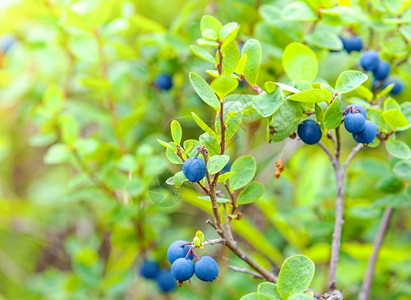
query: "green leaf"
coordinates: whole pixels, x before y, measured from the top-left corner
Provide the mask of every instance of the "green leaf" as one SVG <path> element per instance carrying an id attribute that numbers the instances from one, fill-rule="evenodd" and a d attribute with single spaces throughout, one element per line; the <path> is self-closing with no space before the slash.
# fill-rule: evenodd
<path id="1" fill-rule="evenodd" d="M 210 156 L 218 155 L 220 152 L 220 146 L 216 139 L 215 139 L 210 135 L 207 133 L 203 133 L 199 138 L 201 144 L 207 145 L 206 146 Z"/>
<path id="2" fill-rule="evenodd" d="M 242 156 L 236 159 L 233 163 L 231 167 L 231 171 L 236 173 L 231 176 L 229 183 L 230 187 L 233 191 L 241 188 L 248 184 L 254 177 L 256 170 L 256 163 L 255 158 L 249 155 L 245 155 L 247 156 Z"/>
<path id="3" fill-rule="evenodd" d="M 315 113 L 317 121 L 317 122 L 322 123 L 323 123 L 324 119 L 324 112 L 321 107 L 321 106 L 316 103 L 315 106 Z"/>
<path id="4" fill-rule="evenodd" d="M 52 84 L 52 85 L 48 86 L 43 96 L 42 100 L 44 105 L 47 109 L 52 111 L 54 112 L 58 112 L 62 109 L 64 98 L 65 100 L 64 92 L 61 88 L 56 85 Z"/>
<path id="5" fill-rule="evenodd" d="M 193 112 L 192 111 L 192 116 L 197 125 L 204 131 L 210 135 L 215 139 L 217 140 L 219 139 L 217 133 L 210 128 L 200 117 Z"/>
<path id="6" fill-rule="evenodd" d="M 336 82 L 336 84 L 335 88 L 338 93 L 342 93 L 343 94 L 351 91 L 355 89 L 363 83 L 368 79 L 368 76 L 360 71 L 353 70 L 349 70 L 341 73 Z"/>
<path id="7" fill-rule="evenodd" d="M 172 145 L 162 140 L 158 139 L 157 138 L 158 143 L 167 148 L 175 149 Z"/>
<path id="8" fill-rule="evenodd" d="M 55 144 L 49 148 L 44 158 L 44 162 L 47 164 L 57 164 L 69 161 L 71 157 L 72 154 L 70 150 L 67 145 L 58 143 L 60 144 Z"/>
<path id="9" fill-rule="evenodd" d="M 329 90 L 321 89 L 313 89 L 304 91 L 291 95 L 288 99 L 293 101 L 302 102 L 311 102 L 309 103 L 316 102 L 314 103 L 321 102 L 329 102 L 332 98 L 332 94 Z"/>
<path id="10" fill-rule="evenodd" d="M 238 84 L 238 80 L 235 79 L 231 77 L 225 75 L 221 75 L 221 76 L 213 80 L 211 84 L 211 87 L 213 90 L 219 97 L 221 99 L 225 98 L 225 96 L 229 94 L 237 88 Z"/>
<path id="11" fill-rule="evenodd" d="M 211 63 L 215 64 L 216 61 L 214 56 L 213 56 L 204 49 L 201 47 L 195 45 L 191 45 L 190 48 L 195 55 L 204 60 Z"/>
<path id="12" fill-rule="evenodd" d="M 341 50 L 343 46 L 341 41 L 339 37 L 334 33 L 328 30 L 321 29 L 317 29 L 312 33 L 304 36 L 305 40 L 310 43 L 318 47 L 319 47 L 332 50 Z"/>
<path id="13" fill-rule="evenodd" d="M 217 197 L 217 203 L 221 203 L 221 204 L 225 203 L 229 203 L 232 201 L 228 200 L 230 199 Z M 198 196 L 199 199 L 211 202 L 210 196 Z"/>
<path id="14" fill-rule="evenodd" d="M 235 72 L 236 73 L 239 75 L 243 75 L 247 60 L 247 55 L 242 55 L 238 62 L 236 67 Z"/>
<path id="15" fill-rule="evenodd" d="M 111 85 L 110 81 L 109 81 L 104 78 L 89 77 L 85 77 L 80 79 L 80 83 L 86 87 L 87 87 L 94 90 L 107 90 L 111 89 Z"/>
<path id="16" fill-rule="evenodd" d="M 405 143 L 401 141 L 392 139 L 389 139 L 386 143 L 386 148 L 389 153 L 394 157 L 406 160 L 411 159 L 411 151 L 408 145 Z"/>
<path id="17" fill-rule="evenodd" d="M 273 298 L 264 294 L 255 292 L 253 293 L 247 294 L 240 298 L 240 300 L 273 300 Z"/>
<path id="18" fill-rule="evenodd" d="M 280 88 L 277 88 L 274 93 L 270 94 L 268 94 L 264 92 L 259 95 L 253 97 L 252 107 L 257 111 L 258 115 L 259 114 L 263 117 L 268 117 L 274 114 L 280 107 L 284 102 L 284 99 L 282 91 Z"/>
<path id="19" fill-rule="evenodd" d="M 204 15 L 201 20 L 200 25 L 200 29 L 203 37 L 205 38 L 209 38 L 214 36 L 216 37 L 211 39 L 217 39 L 218 34 L 220 30 L 222 27 L 222 25 L 219 20 L 212 16 L 208 15 Z"/>
<path id="20" fill-rule="evenodd" d="M 184 174 L 183 171 L 181 171 L 177 173 L 172 177 L 172 179 L 176 187 L 181 187 L 182 184 L 186 181 L 187 181 L 187 179 Z"/>
<path id="21" fill-rule="evenodd" d="M 281 300 L 281 298 L 277 291 L 277 284 L 269 282 L 262 282 L 264 283 L 260 283 L 258 286 L 257 292 L 271 297 L 272 299 L 277 300 Z"/>
<path id="22" fill-rule="evenodd" d="M 274 84 L 281 88 L 283 90 L 293 93 L 300 93 L 301 91 L 293 87 L 286 84 L 281 83 L 279 82 L 275 82 L 270 81 L 266 82 L 265 86 L 267 90 L 271 89 L 275 90 L 271 86 Z"/>
<path id="23" fill-rule="evenodd" d="M 317 75 L 318 71 L 318 62 L 317 58 L 315 54 L 311 49 L 304 45 L 300 43 L 293 42 L 288 45 L 284 50 L 282 60 L 282 64 L 286 74 L 292 80 L 296 82 L 303 80 L 313 81 Z"/>
<path id="24" fill-rule="evenodd" d="M 393 172 L 397 178 L 398 178 L 406 182 L 411 183 L 411 160 L 404 160 L 396 163 L 393 168 Z"/>
<path id="25" fill-rule="evenodd" d="M 379 181 L 377 182 L 376 187 L 379 190 L 385 193 L 395 194 L 398 193 L 403 190 L 404 186 L 402 181 L 398 179 L 393 175 L 392 174 L 388 174 L 388 175 L 384 177 Z"/>
<path id="26" fill-rule="evenodd" d="M 197 231 L 195 237 L 198 238 L 198 239 L 200 242 L 201 245 L 204 241 L 205 237 L 202 231 L 198 230 Z"/>
<path id="27" fill-rule="evenodd" d="M 198 96 L 207 104 L 212 107 L 217 111 L 221 110 L 220 109 L 220 102 L 212 89 L 208 84 L 201 76 L 191 72 L 189 76 L 191 84 L 193 87 Z"/>
<path id="28" fill-rule="evenodd" d="M 389 97 L 384 101 L 384 111 L 386 111 L 392 109 L 397 110 L 401 110 L 401 108 L 397 101 Z"/>
<path id="29" fill-rule="evenodd" d="M 245 78 L 251 85 L 255 85 L 257 82 L 259 72 L 262 59 L 262 49 L 260 44 L 257 40 L 253 39 L 249 39 L 243 46 L 242 51 L 242 55 L 247 55 L 247 60 L 244 69 L 244 74 L 243 72 Z"/>
<path id="30" fill-rule="evenodd" d="M 177 150 L 176 146 L 177 146 L 174 142 L 170 142 L 170 146 L 171 144 L 172 148 L 166 148 L 166 156 L 169 161 L 174 164 L 183 164 L 183 162 L 180 157 L 176 154 Z"/>
<path id="31" fill-rule="evenodd" d="M 224 183 L 234 174 L 236 173 L 234 172 L 230 172 L 232 171 L 228 172 L 227 172 L 223 174 L 218 177 L 218 182 Z"/>
<path id="32" fill-rule="evenodd" d="M 182 137 L 182 130 L 181 126 L 179 122 L 175 120 L 173 120 L 170 125 L 172 138 L 174 142 L 178 145 L 180 145 Z"/>
<path id="33" fill-rule="evenodd" d="M 314 295 L 310 294 L 296 293 L 298 294 L 294 294 L 289 297 L 288 300 L 313 300 L 313 296 Z"/>
<path id="34" fill-rule="evenodd" d="M 216 174 L 217 173 L 222 170 L 229 160 L 230 159 L 228 155 L 213 155 L 208 161 L 207 166 L 208 172 L 212 175 Z"/>
<path id="35" fill-rule="evenodd" d="M 318 17 L 316 13 L 311 9 L 309 5 L 304 2 L 300 1 L 296 1 L 291 3 L 284 7 L 282 11 L 282 19 L 289 21 L 314 21 L 318 19 Z"/>
<path id="36" fill-rule="evenodd" d="M 404 127 L 408 125 L 408 121 L 406 117 L 402 114 L 400 110 L 394 109 L 390 109 L 388 110 L 383 112 L 382 115 L 384 121 L 394 129 L 395 132 L 396 128 Z"/>
<path id="37" fill-rule="evenodd" d="M 303 293 L 309 286 L 311 282 L 314 275 L 315 270 L 315 266 L 313 262 L 307 257 L 303 255 L 295 255 L 286 259 L 283 264 L 280 271 L 278 278 L 277 284 L 277 288 L 278 292 L 283 299 L 288 299 L 291 295 L 299 293 Z"/>
<path id="38" fill-rule="evenodd" d="M 220 40 L 220 41 L 224 41 L 228 38 L 234 39 L 236 36 L 238 32 L 239 28 L 239 24 L 235 22 L 230 22 L 226 24 L 220 29 L 218 36 Z"/>
<path id="39" fill-rule="evenodd" d="M 238 45 L 234 39 L 229 39 L 231 40 L 227 40 L 222 44 L 221 49 L 222 59 L 223 57 L 222 64 L 222 74 L 224 74 L 230 76 L 235 70 L 237 66 L 240 57 L 240 53 Z M 216 64 L 216 69 L 219 62 L 219 57 L 217 52 L 216 57 L 217 55 Z"/>
<path id="40" fill-rule="evenodd" d="M 264 186 L 260 183 L 255 181 L 253 181 L 245 187 L 245 188 L 239 195 L 237 200 L 237 204 L 240 205 L 252 203 L 259 199 L 263 194 L 264 194 L 265 190 Z"/>
<path id="41" fill-rule="evenodd" d="M 70 115 L 65 114 L 60 117 L 62 139 L 65 143 L 70 144 L 74 143 L 74 142 L 78 136 L 79 132 L 79 130 L 77 122 L 75 118 Z"/>
<path id="42" fill-rule="evenodd" d="M 268 125 L 268 130 L 270 134 L 270 139 L 275 142 L 281 141 L 293 134 L 296 131 L 300 121 L 305 116 L 304 111 L 304 104 L 299 102 L 289 101 L 287 99 L 277 112 L 272 116 L 272 120 Z"/>
<path id="43" fill-rule="evenodd" d="M 337 97 L 331 104 L 327 109 L 324 116 L 324 125 L 329 129 L 334 129 L 338 127 L 341 123 L 342 115 L 341 106 L 341 102 L 340 98 Z"/>

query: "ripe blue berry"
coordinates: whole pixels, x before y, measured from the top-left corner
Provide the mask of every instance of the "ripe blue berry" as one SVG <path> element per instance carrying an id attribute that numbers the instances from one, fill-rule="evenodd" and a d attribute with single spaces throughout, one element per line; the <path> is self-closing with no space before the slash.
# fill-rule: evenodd
<path id="1" fill-rule="evenodd" d="M 183 167 L 183 172 L 186 178 L 191 182 L 197 182 L 201 180 L 205 177 L 207 170 L 206 166 L 203 160 L 202 160 L 196 156 L 196 157 L 192 158 L 189 158 L 184 162 Z"/>
<path id="2" fill-rule="evenodd" d="M 314 120 L 309 119 L 302 122 L 298 127 L 297 133 L 303 142 L 310 145 L 318 143 L 320 141 L 322 134 L 319 124 L 315 124 Z"/>
<path id="3" fill-rule="evenodd" d="M 388 79 L 384 81 L 381 87 L 383 89 L 384 89 L 389 85 L 394 83 L 394 86 L 390 92 L 390 94 L 395 95 L 396 95 L 400 94 L 403 90 L 403 85 L 401 82 L 397 80 L 392 78 L 388 78 Z"/>
<path id="4" fill-rule="evenodd" d="M 194 264 L 191 259 L 183 258 L 179 258 L 173 262 L 171 269 L 172 274 L 175 279 L 181 282 L 185 281 L 189 279 L 193 276 L 194 272 Z"/>
<path id="5" fill-rule="evenodd" d="M 366 71 L 371 71 L 375 70 L 378 66 L 380 59 L 379 61 L 379 56 L 377 52 L 373 50 L 368 50 L 364 52 L 360 59 L 360 64 L 362 68 Z"/>
<path id="6" fill-rule="evenodd" d="M 173 276 L 172 275 L 170 270 L 161 270 L 156 278 L 156 282 L 158 287 L 163 293 L 167 293 L 172 291 L 177 287 L 176 282 Z"/>
<path id="7" fill-rule="evenodd" d="M 360 132 L 358 133 L 353 133 L 353 137 L 358 143 L 362 143 L 367 144 L 372 143 L 375 138 L 377 134 L 377 128 L 375 124 L 372 121 L 366 120 L 365 128 Z"/>
<path id="8" fill-rule="evenodd" d="M 167 251 L 167 257 L 170 263 L 173 263 L 176 259 L 181 258 L 185 258 L 189 250 L 190 249 L 187 241 L 181 240 L 177 240 L 170 245 Z M 195 258 L 193 254 L 192 253 L 189 257 L 191 259 Z M 184 246 L 183 247 L 184 244 L 188 244 Z"/>
<path id="9" fill-rule="evenodd" d="M 374 70 L 373 71 L 374 78 L 377 80 L 383 80 L 387 78 L 390 72 L 390 66 L 388 62 L 381 60 L 378 65 L 376 69 Z"/>
<path id="10" fill-rule="evenodd" d="M 203 256 L 196 262 L 195 267 L 195 273 L 196 275 L 200 280 L 210 282 L 214 280 L 218 277 L 219 272 L 219 268 L 217 263 L 212 257 L 208 256 Z"/>
<path id="11" fill-rule="evenodd" d="M 351 133 L 357 133 L 361 131 L 365 128 L 365 120 L 364 116 L 360 113 L 348 113 L 344 120 L 344 125 L 347 131 Z"/>
<path id="12" fill-rule="evenodd" d="M 354 36 L 353 37 L 346 39 L 342 39 L 344 49 L 349 53 L 353 51 L 361 51 L 363 48 L 363 42 L 360 36 Z"/>
<path id="13" fill-rule="evenodd" d="M 366 109 L 362 106 L 358 104 L 354 104 L 347 106 L 347 114 L 352 113 L 361 113 L 365 120 L 367 117 L 367 113 Z M 351 110 L 352 107 L 352 112 Z"/>
<path id="14" fill-rule="evenodd" d="M 172 77 L 169 75 L 165 74 L 161 74 L 156 77 L 154 82 L 157 88 L 161 90 L 169 90 L 173 86 Z"/>
<path id="15" fill-rule="evenodd" d="M 144 260 L 142 264 L 141 264 L 139 268 L 139 272 L 141 276 L 147 279 L 155 279 L 159 272 L 159 266 L 156 262 L 149 260 Z"/>
<path id="16" fill-rule="evenodd" d="M 229 162 L 228 162 L 221 171 L 221 174 L 223 174 L 230 171 L 231 167 L 231 163 Z"/>

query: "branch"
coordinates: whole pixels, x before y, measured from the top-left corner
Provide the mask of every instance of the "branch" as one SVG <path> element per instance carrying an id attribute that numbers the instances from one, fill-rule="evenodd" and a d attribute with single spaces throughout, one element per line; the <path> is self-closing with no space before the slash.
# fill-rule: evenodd
<path id="1" fill-rule="evenodd" d="M 330 159 L 334 168 L 335 168 L 336 160 L 330 151 L 322 142 L 318 142 L 318 144 L 324 151 L 328 156 Z"/>
<path id="2" fill-rule="evenodd" d="M 246 83 L 255 93 L 259 95 L 260 94 L 264 91 L 257 85 L 253 85 L 247 80 L 246 79 L 244 75 L 240 75 L 240 79 Z"/>
<path id="3" fill-rule="evenodd" d="M 255 278 L 265 279 L 264 278 L 264 277 L 258 273 L 252 271 L 246 268 L 240 268 L 233 266 L 229 265 L 228 268 L 234 271 L 248 274 Z"/>
<path id="4" fill-rule="evenodd" d="M 375 266 L 379 251 L 383 241 L 385 235 L 389 225 L 393 210 L 390 206 L 385 209 L 384 214 L 381 220 L 378 232 L 375 238 L 373 247 L 373 251 L 369 259 L 366 273 L 364 279 L 360 294 L 359 295 L 359 300 L 368 300 L 372 283 Z"/>
<path id="5" fill-rule="evenodd" d="M 363 148 L 363 144 L 359 143 L 356 147 L 354 147 L 352 151 L 349 155 L 343 167 L 342 172 L 344 176 L 349 165 L 356 154 Z"/>
<path id="6" fill-rule="evenodd" d="M 202 243 L 204 246 L 209 245 L 221 244 L 224 245 L 226 241 L 226 240 L 222 238 L 218 238 L 220 239 L 207 240 Z"/>

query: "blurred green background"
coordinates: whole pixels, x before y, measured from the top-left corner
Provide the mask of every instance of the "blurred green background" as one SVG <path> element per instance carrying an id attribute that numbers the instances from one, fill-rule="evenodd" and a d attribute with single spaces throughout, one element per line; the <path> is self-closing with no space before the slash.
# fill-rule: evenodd
<path id="1" fill-rule="evenodd" d="M 244 268 L 244 263 L 221 246 L 211 246 L 200 252 L 215 257 L 220 265 L 220 279 L 210 285 L 196 280 L 168 295 L 161 294 L 154 283 L 138 276 L 136 269 L 144 258 L 154 259 L 164 268 L 170 268 L 166 255 L 167 246 L 176 239 L 191 240 L 198 228 L 209 238 L 217 238 L 216 234 L 205 222 L 209 217 L 210 204 L 199 199 L 196 187 L 186 184 L 183 189 L 170 189 L 164 181 L 178 170 L 169 164 L 156 138 L 169 139 L 169 122 L 177 118 L 184 128 L 184 138 L 197 138 L 201 132 L 190 117 L 193 110 L 210 124 L 214 121 L 212 113 L 195 94 L 188 81 L 188 72 L 193 71 L 203 74 L 211 66 L 192 55 L 189 47 L 200 37 L 199 22 L 204 13 L 214 15 L 224 23 L 234 21 L 240 24 L 240 43 L 252 37 L 260 41 L 263 48 L 263 65 L 260 77 L 261 84 L 267 80 L 286 82 L 281 63 L 282 49 L 292 41 L 304 42 L 309 22 L 282 21 L 281 9 L 293 0 L 220 0 L 210 1 L 156 0 L 152 1 L 128 0 L 1 0 L 0 5 L 0 192 L 0 299 L 237 299 L 248 292 L 255 291 L 260 280 L 227 269 L 228 264 Z M 317 146 L 307 147 L 295 139 L 269 145 L 265 140 L 265 124 L 259 120 L 248 120 L 227 150 L 232 158 L 249 153 L 256 157 L 258 165 L 257 180 L 266 185 L 265 196 L 254 204 L 242 207 L 244 218 L 232 225 L 243 248 L 264 266 L 277 268 L 288 255 L 303 253 L 317 264 L 312 289 L 321 291 L 326 289 L 330 243 L 334 220 L 335 182 L 332 168 L 326 156 Z M 356 299 L 383 209 L 387 204 L 396 207 L 392 222 L 377 264 L 371 299 L 411 299 L 411 186 L 401 181 L 394 190 L 385 188 L 397 159 L 389 159 L 384 147 L 363 150 L 348 170 L 345 221 L 338 277 L 339 285 L 347 299 Z M 376 47 L 393 67 L 392 73 L 404 82 L 406 89 L 397 99 L 400 104 L 411 97 L 408 35 L 410 19 L 403 23 L 404 31 L 384 20 L 399 17 L 397 13 L 405 4 L 404 15 L 409 14 L 408 1 L 317 1 L 305 1 L 312 6 L 331 8 L 337 5 L 346 5 L 347 11 L 338 15 L 338 20 L 316 24 L 322 29 L 339 35 L 346 27 L 362 36 L 368 47 Z M 331 52 L 323 47 L 308 43 L 320 59 L 320 78 L 333 83 L 343 70 L 356 68 L 360 53 Z M 152 83 L 157 74 L 170 74 L 173 80 L 173 89 L 162 92 Z M 287 168 L 279 180 L 273 177 L 276 159 L 287 160 Z M 344 132 L 343 155 L 347 155 L 356 143 Z M 400 133 L 397 138 L 411 145 L 411 134 Z M 240 85 L 239 94 L 248 88 Z M 405 58 L 406 62 L 397 67 L 397 63 Z"/>

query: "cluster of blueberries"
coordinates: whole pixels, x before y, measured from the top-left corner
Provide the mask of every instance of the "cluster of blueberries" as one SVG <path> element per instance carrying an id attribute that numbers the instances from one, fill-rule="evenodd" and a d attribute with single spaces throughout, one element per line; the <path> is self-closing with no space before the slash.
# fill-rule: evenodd
<path id="1" fill-rule="evenodd" d="M 366 144 L 371 144 L 377 135 L 377 128 L 374 122 L 367 120 L 367 113 L 365 108 L 360 105 L 354 104 L 347 107 L 344 112 L 344 125 L 347 131 L 351 133 L 356 142 Z M 302 122 L 299 126 L 297 131 L 298 135 L 304 143 L 311 145 L 315 144 L 319 142 L 322 136 L 320 125 L 316 124 L 314 120 L 309 119 Z"/>
<path id="2" fill-rule="evenodd" d="M 142 264 L 140 265 L 139 270 L 140 275 L 145 278 L 151 280 L 155 280 L 160 291 L 164 293 L 168 293 L 173 291 L 177 286 L 174 278 L 171 273 L 169 269 L 161 269 L 157 262 L 150 260 L 144 260 Z"/>
<path id="3" fill-rule="evenodd" d="M 171 89 L 173 85 L 172 77 L 170 75 L 166 74 L 160 74 L 156 76 L 154 80 L 154 84 L 159 90 L 163 91 L 167 91 Z"/>
<path id="4" fill-rule="evenodd" d="M 390 64 L 383 60 L 381 60 L 378 54 L 375 50 L 368 50 L 363 53 L 360 59 L 360 64 L 363 69 L 367 72 L 372 72 L 374 77 L 372 88 L 374 90 L 378 88 L 384 89 L 391 84 L 395 84 L 390 92 L 393 95 L 397 95 L 402 92 L 403 88 L 403 84 L 399 81 L 392 78 L 388 78 L 391 70 Z M 348 53 L 355 51 L 359 52 L 363 50 L 363 42 L 361 37 L 355 35 L 347 39 L 340 36 L 343 46 L 344 50 Z"/>
<path id="5" fill-rule="evenodd" d="M 172 275 L 179 283 L 179 284 L 190 279 L 194 274 L 202 281 L 210 282 L 214 280 L 218 277 L 219 272 L 219 268 L 217 262 L 213 258 L 209 256 L 205 256 L 198 258 L 195 264 L 193 262 L 194 256 L 190 250 L 190 243 L 183 240 L 179 240 L 172 243 L 169 247 L 167 251 L 167 257 L 169 261 L 172 265 L 171 270 Z"/>

